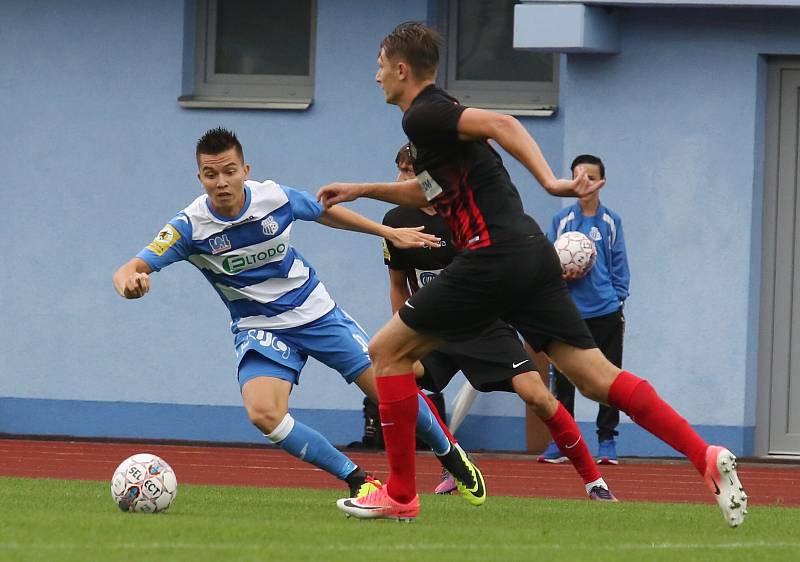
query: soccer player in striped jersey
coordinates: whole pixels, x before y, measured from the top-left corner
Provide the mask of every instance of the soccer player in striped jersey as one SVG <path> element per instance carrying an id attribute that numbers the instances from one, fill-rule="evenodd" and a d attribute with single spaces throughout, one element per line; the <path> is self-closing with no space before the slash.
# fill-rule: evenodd
<path id="1" fill-rule="evenodd" d="M 375 481 L 319 433 L 288 414 L 289 394 L 309 356 L 338 371 L 347 383 L 355 382 L 370 398 L 378 399 L 367 349 L 369 338 L 360 326 L 333 301 L 308 261 L 291 245 L 290 234 L 294 220 L 315 221 L 331 227 L 362 232 L 389 239 L 402 247 L 438 244 L 439 239 L 416 228 L 393 229 L 378 224 L 347 209 L 325 210 L 308 194 L 271 181 L 251 182 L 240 142 L 232 132 L 219 128 L 208 131 L 197 143 L 198 178 L 206 191 L 167 223 L 151 243 L 113 274 L 115 290 L 126 299 L 142 298 L 150 289 L 150 274 L 178 261 L 187 260 L 200 270 L 229 309 L 238 365 L 238 378 L 245 408 L 251 421 L 273 444 L 347 482 L 352 495 L 360 496 L 376 488 Z M 420 395 L 417 431 L 447 469 L 463 475 L 477 470 L 451 442 L 451 437 Z"/>

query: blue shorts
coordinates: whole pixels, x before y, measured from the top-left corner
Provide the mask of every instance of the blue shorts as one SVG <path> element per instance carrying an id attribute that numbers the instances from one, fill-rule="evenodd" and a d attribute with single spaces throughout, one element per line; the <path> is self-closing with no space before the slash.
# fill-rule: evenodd
<path id="1" fill-rule="evenodd" d="M 249 379 L 261 376 L 273 377 L 286 380 L 294 385 L 299 384 L 299 374 L 310 355 L 327 366 L 339 372 L 347 383 L 351 383 L 371 364 L 367 351 L 369 338 L 362 328 L 345 312 L 337 306 L 331 312 L 308 324 L 294 328 L 268 331 L 261 329 L 252 329 L 235 333 L 235 344 L 238 361 L 238 380 L 241 388 Z"/>

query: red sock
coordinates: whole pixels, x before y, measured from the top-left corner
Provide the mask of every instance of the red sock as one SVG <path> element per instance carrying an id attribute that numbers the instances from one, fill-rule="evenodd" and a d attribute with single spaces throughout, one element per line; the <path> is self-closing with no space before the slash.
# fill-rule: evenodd
<path id="1" fill-rule="evenodd" d="M 425 400 L 449 441 L 452 443 L 458 443 L 457 439 L 451 434 L 449 429 L 440 417 L 438 409 L 436 407 L 430 399 L 427 394 L 418 389 L 418 392 L 422 397 Z"/>
<path id="2" fill-rule="evenodd" d="M 623 370 L 613 382 L 609 390 L 608 397 L 609 405 L 627 413 L 636 423 L 686 456 L 702 475 L 705 469 L 705 453 L 708 445 L 694 430 L 685 419 L 678 414 L 670 405 L 660 398 L 649 382 Z"/>
<path id="3" fill-rule="evenodd" d="M 409 503 L 416 495 L 415 468 L 415 442 L 416 422 L 418 414 L 418 403 L 416 382 L 413 372 L 399 375 L 375 377 L 379 400 L 379 411 L 390 471 L 387 488 L 390 497 L 401 503 Z"/>
<path id="4" fill-rule="evenodd" d="M 593 459 L 574 419 L 559 401 L 557 410 L 550 418 L 543 420 L 549 429 L 554 440 L 563 454 L 569 458 L 576 470 L 582 478 L 585 484 L 592 482 L 602 477 Z"/>

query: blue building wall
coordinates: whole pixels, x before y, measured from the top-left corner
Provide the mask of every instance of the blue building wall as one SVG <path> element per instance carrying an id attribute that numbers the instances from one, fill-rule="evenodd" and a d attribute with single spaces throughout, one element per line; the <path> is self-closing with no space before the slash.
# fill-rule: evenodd
<path id="1" fill-rule="evenodd" d="M 0 283 L 0 433 L 219 440 L 262 440 L 241 411 L 227 311 L 193 267 L 181 263 L 154 276 L 150 295 L 135 302 L 118 298 L 110 284 L 113 271 L 148 242 L 166 221 L 200 193 L 193 152 L 196 139 L 207 129 L 221 124 L 237 131 L 256 180 L 269 178 L 310 191 L 327 182 L 392 178 L 394 153 L 403 141 L 399 110 L 385 104 L 374 78 L 378 41 L 398 23 L 433 13 L 425 1 L 318 0 L 315 102 L 308 111 L 189 110 L 178 107 L 177 98 L 184 91 L 186 55 L 185 6 L 183 1 L 9 0 L 0 3 L 0 127 L 0 152 L 7 158 L 0 202 L 7 216 L 0 223 L 4 263 Z M 388 319 L 387 278 L 378 240 L 304 223 L 293 231 L 295 243 L 318 270 L 334 298 L 373 333 Z M 335 373 L 311 361 L 290 401 L 295 416 L 321 429 L 337 444 L 361 437 L 361 399 L 356 388 L 346 387 Z M 479 427 L 464 427 L 464 440 L 473 448 L 524 449 L 523 405 L 515 396 L 481 396 L 473 411 L 483 420 Z M 556 170 L 562 168 L 563 112 L 551 119 L 524 119 Z M 510 168 L 531 214 L 544 221 L 561 203 L 547 196 L 514 162 Z M 361 201 L 351 207 L 379 221 L 387 205 Z"/>
<path id="2" fill-rule="evenodd" d="M 748 453 L 753 453 L 753 430 L 755 423 L 757 346 L 766 83 L 765 68 L 767 55 L 800 55 L 800 15 L 797 11 L 760 10 L 621 8 L 616 11 L 620 24 L 621 49 L 618 55 L 569 55 L 562 90 L 566 95 L 564 160 L 581 151 L 598 151 L 605 159 L 609 179 L 601 199 L 623 217 L 632 271 L 631 296 L 626 306 L 625 366 L 652 380 L 658 390 L 709 438 L 726 436 Z M 576 415 L 589 430 L 596 408 L 582 400 Z M 624 454 L 640 443 L 621 438 L 619 451 Z M 633 426 L 624 426 L 625 433 L 640 434 Z"/>
<path id="3" fill-rule="evenodd" d="M 115 268 L 146 244 L 168 218 L 198 194 L 193 143 L 207 128 L 221 124 L 238 131 L 255 177 L 311 190 L 331 180 L 381 179 L 393 176 L 392 156 L 402 140 L 399 110 L 385 105 L 373 80 L 377 43 L 396 23 L 434 13 L 426 2 L 319 1 L 315 104 L 306 112 L 187 110 L 176 105 L 185 80 L 184 2 L 12 1 L 0 3 L 0 105 L 2 112 L 0 150 L 8 158 L 0 201 L 6 212 L 0 231 L 4 245 L 0 297 L 0 433 L 259 441 L 240 408 L 226 311 L 192 266 L 178 265 L 154 276 L 152 293 L 140 301 L 124 301 L 115 295 L 109 279 Z M 648 378 L 709 439 L 728 443 L 735 452 L 752 453 L 755 405 L 766 55 L 800 55 L 800 16 L 789 10 L 619 8 L 621 51 L 618 55 L 568 55 L 562 67 L 560 111 L 554 118 L 522 120 L 538 139 L 555 170 L 565 174 L 570 159 L 579 152 L 596 152 L 606 160 L 609 178 L 602 200 L 623 215 L 633 273 L 632 294 L 627 306 L 626 367 Z M 318 269 L 334 297 L 372 333 L 389 317 L 386 278 L 377 240 L 310 224 L 297 227 L 294 241 Z M 333 373 L 312 361 L 292 397 L 293 413 L 342 444 L 360 437 L 360 396 Z M 513 395 L 480 396 L 458 436 L 470 448 L 523 449 L 523 407 Z M 510 167 L 530 213 L 544 224 L 563 202 L 546 195 L 514 162 Z M 625 422 L 620 442 L 621 454 L 671 454 L 669 450 Z M 577 417 L 590 435 L 595 406 L 579 399 Z M 387 206 L 361 201 L 352 207 L 378 220 Z"/>

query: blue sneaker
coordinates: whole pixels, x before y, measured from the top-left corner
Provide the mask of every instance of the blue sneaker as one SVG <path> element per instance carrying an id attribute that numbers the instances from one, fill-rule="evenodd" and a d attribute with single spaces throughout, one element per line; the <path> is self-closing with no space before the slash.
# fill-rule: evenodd
<path id="1" fill-rule="evenodd" d="M 560 450 L 555 442 L 551 442 L 543 453 L 536 460 L 541 463 L 560 464 L 570 461 Z"/>
<path id="2" fill-rule="evenodd" d="M 615 441 L 612 437 L 611 439 L 603 440 L 599 441 L 597 464 L 608 464 L 615 465 L 619 464 L 616 449 Z"/>

